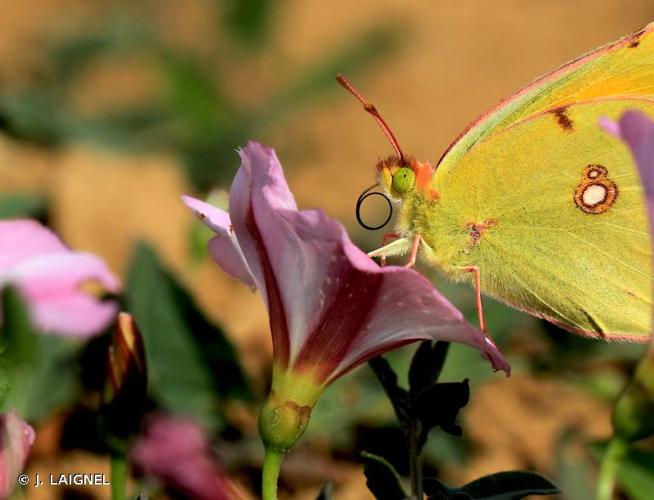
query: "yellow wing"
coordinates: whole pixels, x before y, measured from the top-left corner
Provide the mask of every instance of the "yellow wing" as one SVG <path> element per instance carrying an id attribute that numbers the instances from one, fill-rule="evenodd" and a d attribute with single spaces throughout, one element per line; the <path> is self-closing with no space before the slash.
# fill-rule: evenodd
<path id="1" fill-rule="evenodd" d="M 462 267 L 476 265 L 481 271 L 483 291 L 516 307 L 546 318 L 570 330 L 589 335 L 645 341 L 652 327 L 652 252 L 640 182 L 630 154 L 625 145 L 599 128 L 598 117 L 605 116 L 616 119 L 627 109 L 637 108 L 654 117 L 654 102 L 642 99 L 610 98 L 569 105 L 565 113 L 569 126 L 564 127 L 546 111 L 540 113 L 491 135 L 473 148 L 456 163 L 456 168 L 436 170 L 433 182 L 440 195 L 435 203 L 415 203 L 414 228 L 431 248 L 433 262 L 457 280 L 468 278 Z M 596 85 L 585 84 L 587 91 L 605 84 L 596 78 Z"/>
<path id="2" fill-rule="evenodd" d="M 496 133 L 530 116 L 549 111 L 551 119 L 564 128 L 568 125 L 566 106 L 596 98 L 621 96 L 634 97 L 654 97 L 654 22 L 646 27 L 619 40 L 599 48 L 535 80 L 482 115 L 461 134 L 441 157 L 438 168 L 446 170 L 453 167 L 472 147 Z"/>

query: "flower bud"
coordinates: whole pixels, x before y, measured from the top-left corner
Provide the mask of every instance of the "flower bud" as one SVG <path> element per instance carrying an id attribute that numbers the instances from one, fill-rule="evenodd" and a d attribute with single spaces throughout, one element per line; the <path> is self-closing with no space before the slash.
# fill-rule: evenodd
<path id="1" fill-rule="evenodd" d="M 115 438 L 124 439 L 137 430 L 139 424 L 147 389 L 147 368 L 142 338 L 133 317 L 128 313 L 120 312 L 111 343 L 108 350 L 106 377 L 103 398 L 103 419 L 104 429 Z"/>

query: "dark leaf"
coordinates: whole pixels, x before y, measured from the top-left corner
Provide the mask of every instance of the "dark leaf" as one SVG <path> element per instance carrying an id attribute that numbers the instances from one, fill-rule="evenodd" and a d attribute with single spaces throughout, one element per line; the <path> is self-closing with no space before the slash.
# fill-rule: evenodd
<path id="1" fill-rule="evenodd" d="M 518 500 L 531 495 L 552 495 L 561 493 L 559 489 L 550 481 L 540 474 L 529 471 L 504 471 L 479 478 L 459 488 L 451 488 L 434 478 L 425 479 L 425 490 L 431 500 L 462 500 L 466 499 L 479 500 Z"/>
<path id="2" fill-rule="evenodd" d="M 408 497 L 401 484 L 400 477 L 391 464 L 382 457 L 363 451 L 362 456 L 364 463 L 364 473 L 366 477 L 366 484 L 377 500 L 403 500 Z"/>
<path id="3" fill-rule="evenodd" d="M 462 435 L 462 428 L 455 423 L 459 412 L 469 402 L 469 385 L 466 378 L 463 382 L 445 383 L 438 383 L 423 391 L 414 398 L 413 403 L 414 416 L 422 422 L 422 435 L 418 445 L 418 451 L 421 452 L 429 432 L 433 428 L 439 426 L 447 433 L 458 436 Z"/>
<path id="4" fill-rule="evenodd" d="M 400 387 L 397 382 L 397 376 L 387 361 L 382 357 L 377 357 L 368 362 L 380 382 L 384 390 L 391 402 L 397 417 L 403 427 L 406 428 L 410 419 L 411 413 L 409 394 L 406 390 Z"/>
<path id="5" fill-rule="evenodd" d="M 411 395 L 414 397 L 437 382 L 444 364 L 449 348 L 449 342 L 440 341 L 436 342 L 429 341 L 425 341 L 420 344 L 413 357 L 409 372 L 409 384 Z"/>

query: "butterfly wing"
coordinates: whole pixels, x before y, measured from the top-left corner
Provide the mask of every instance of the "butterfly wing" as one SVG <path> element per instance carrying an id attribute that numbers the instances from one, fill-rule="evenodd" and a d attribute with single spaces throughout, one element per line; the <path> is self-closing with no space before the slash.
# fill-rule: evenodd
<path id="1" fill-rule="evenodd" d="M 654 22 L 646 27 L 619 40 L 599 48 L 535 80 L 485 113 L 472 123 L 454 142 L 443 155 L 439 163 L 439 170 L 453 168 L 463 155 L 479 142 L 525 118 L 550 110 L 553 117 L 563 126 L 567 124 L 566 107 L 571 104 L 604 97 L 649 97 L 654 96 Z"/>
<path id="2" fill-rule="evenodd" d="M 654 102 L 640 99 L 610 98 L 569 105 L 566 110 L 567 126 L 562 126 L 550 112 L 542 112 L 498 132 L 479 143 L 458 161 L 455 168 L 437 170 L 433 180 L 440 196 L 434 205 L 424 205 L 415 212 L 415 228 L 429 246 L 435 263 L 454 278 L 466 279 L 470 275 L 460 268 L 475 265 L 481 269 L 483 291 L 518 308 L 548 319 L 570 330 L 591 336 L 645 340 L 651 330 L 652 292 L 651 246 L 640 182 L 630 154 L 626 146 L 599 128 L 598 117 L 618 118 L 626 109 L 638 108 L 654 117 Z"/>

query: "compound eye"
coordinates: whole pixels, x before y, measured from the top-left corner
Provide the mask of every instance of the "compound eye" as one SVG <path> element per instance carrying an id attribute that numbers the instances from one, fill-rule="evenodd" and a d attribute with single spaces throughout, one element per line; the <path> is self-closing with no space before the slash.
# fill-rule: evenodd
<path id="1" fill-rule="evenodd" d="M 404 193 L 410 189 L 413 185 L 415 180 L 415 173 L 411 168 L 403 167 L 396 171 L 393 175 L 392 180 L 392 187 L 396 192 L 400 193 Z"/>

